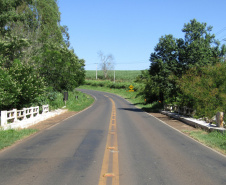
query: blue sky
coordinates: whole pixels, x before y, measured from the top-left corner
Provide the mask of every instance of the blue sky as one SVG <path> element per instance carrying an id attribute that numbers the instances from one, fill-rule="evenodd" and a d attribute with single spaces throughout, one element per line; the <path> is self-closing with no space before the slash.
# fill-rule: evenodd
<path id="1" fill-rule="evenodd" d="M 86 70 L 96 70 L 96 63 L 100 64 L 100 59 L 97 52 L 102 51 L 105 55 L 112 54 L 115 60 L 115 70 L 141 70 L 149 68 L 150 65 L 149 58 L 160 37 L 170 33 L 176 38 L 184 38 L 184 33 L 181 31 L 185 23 L 189 23 L 191 19 L 195 19 L 200 22 L 206 22 L 208 26 L 213 26 L 213 32 L 218 40 L 223 40 L 226 36 L 226 0 L 58 0 L 58 4 L 61 14 L 61 25 L 66 25 L 69 29 L 71 47 L 73 47 L 77 56 L 86 60 Z"/>

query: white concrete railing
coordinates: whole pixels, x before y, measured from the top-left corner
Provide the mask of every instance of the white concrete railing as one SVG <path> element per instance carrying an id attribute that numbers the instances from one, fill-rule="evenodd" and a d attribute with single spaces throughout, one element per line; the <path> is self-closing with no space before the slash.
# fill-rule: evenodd
<path id="1" fill-rule="evenodd" d="M 42 105 L 42 114 L 50 112 L 49 111 L 49 105 Z"/>
<path id="2" fill-rule="evenodd" d="M 24 120 L 35 117 L 39 115 L 39 106 L 36 107 L 24 108 L 21 110 L 14 109 L 9 111 L 1 111 L 1 122 L 0 126 L 3 126 L 7 124 L 10 119 L 10 123 L 14 123 L 19 120 Z M 42 114 L 49 112 L 49 105 L 42 105 L 43 109 Z"/>
<path id="3" fill-rule="evenodd" d="M 165 103 L 164 108 L 164 110 L 172 112 L 175 112 L 179 114 L 187 116 L 192 116 L 190 117 L 194 116 L 194 115 L 196 111 L 192 109 L 185 106 L 184 107 L 180 107 L 176 105 L 166 105 Z"/>
<path id="4" fill-rule="evenodd" d="M 168 111 L 172 113 L 172 112 L 177 113 L 180 115 L 192 117 L 195 115 L 196 111 L 192 109 L 185 106 L 184 107 L 180 107 L 176 105 L 169 105 L 165 104 L 164 107 L 164 111 Z M 224 114 L 223 112 L 219 112 L 211 119 L 206 118 L 202 119 L 206 122 L 211 123 L 214 121 L 216 122 L 217 127 L 219 127 L 223 128 L 225 123 L 224 122 Z"/>

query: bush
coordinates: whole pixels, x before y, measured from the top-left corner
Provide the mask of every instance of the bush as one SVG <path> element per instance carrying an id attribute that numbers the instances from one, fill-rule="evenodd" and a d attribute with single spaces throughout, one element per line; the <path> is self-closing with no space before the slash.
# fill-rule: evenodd
<path id="1" fill-rule="evenodd" d="M 198 116 L 211 118 L 214 115 L 219 111 L 226 112 L 226 80 L 225 82 L 226 76 L 226 63 L 218 63 L 217 65 L 204 67 L 199 70 L 197 68 L 193 68 L 184 75 L 177 82 L 182 92 L 180 103 L 186 106 L 190 106 L 191 108 L 196 109 Z"/>
<path id="2" fill-rule="evenodd" d="M 0 91 L 1 89 L 0 97 L 1 101 L 0 106 L 1 109 L 7 109 L 27 107 L 31 106 L 33 104 L 37 103 L 38 98 L 44 94 L 45 88 L 43 78 L 40 77 L 32 67 L 25 64 L 23 64 L 18 60 L 14 60 L 11 67 L 9 68 L 4 68 L 1 64 L 0 73 L 1 71 L 0 76 L 1 77 L 0 84 Z"/>

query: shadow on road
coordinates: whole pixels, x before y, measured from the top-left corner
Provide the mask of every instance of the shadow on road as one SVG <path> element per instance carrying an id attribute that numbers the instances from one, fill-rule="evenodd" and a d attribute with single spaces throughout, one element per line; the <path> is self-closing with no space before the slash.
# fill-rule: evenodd
<path id="1" fill-rule="evenodd" d="M 136 108 L 118 108 L 118 110 L 124 110 L 136 112 L 143 112 L 143 110 Z"/>

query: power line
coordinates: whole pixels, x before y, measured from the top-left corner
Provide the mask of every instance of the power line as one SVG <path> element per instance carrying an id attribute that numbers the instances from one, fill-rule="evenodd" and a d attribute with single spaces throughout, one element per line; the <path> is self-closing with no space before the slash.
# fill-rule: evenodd
<path id="1" fill-rule="evenodd" d="M 125 65 L 123 64 L 137 65 L 147 63 L 149 63 L 149 61 L 145 62 L 135 62 L 121 63 L 113 63 L 116 65 Z M 90 64 L 86 64 L 86 66 L 89 65 L 94 65 L 98 63 L 88 63 Z M 100 62 L 100 64 L 101 64 L 101 63 Z"/>
<path id="2" fill-rule="evenodd" d="M 226 31 L 226 27 L 223 28 L 216 33 L 215 35 L 218 35 L 225 31 Z"/>

